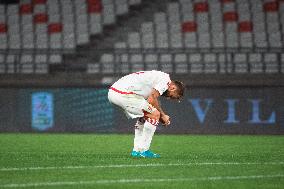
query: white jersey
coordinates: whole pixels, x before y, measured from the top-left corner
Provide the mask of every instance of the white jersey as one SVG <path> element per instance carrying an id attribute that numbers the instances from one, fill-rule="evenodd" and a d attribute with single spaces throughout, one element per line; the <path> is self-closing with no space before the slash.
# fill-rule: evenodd
<path id="1" fill-rule="evenodd" d="M 136 94 L 140 95 L 147 99 L 151 93 L 153 89 L 156 89 L 160 94 L 161 95 L 167 90 L 169 85 L 171 81 L 169 75 L 169 74 L 159 71 L 153 70 L 151 71 L 142 71 L 127 75 L 123 77 L 113 84 L 112 87 L 120 91 L 127 92 L 132 92 Z"/>

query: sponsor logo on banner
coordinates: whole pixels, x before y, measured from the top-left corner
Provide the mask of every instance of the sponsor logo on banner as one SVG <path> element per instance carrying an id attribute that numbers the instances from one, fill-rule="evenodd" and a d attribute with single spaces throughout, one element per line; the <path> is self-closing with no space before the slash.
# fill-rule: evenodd
<path id="1" fill-rule="evenodd" d="M 248 120 L 246 120 L 247 123 L 254 124 L 275 124 L 276 122 L 276 111 L 272 109 L 268 110 L 264 108 L 267 108 L 262 104 L 262 100 L 260 99 L 247 99 L 245 103 L 249 110 Z M 214 104 L 217 103 L 212 99 L 188 99 L 188 100 L 192 107 L 195 113 L 198 120 L 201 124 L 205 122 L 206 116 L 210 110 L 214 108 Z M 226 112 L 227 117 L 223 122 L 223 123 L 228 124 L 235 124 L 240 123 L 240 121 L 236 114 L 237 110 L 237 106 L 240 102 L 240 100 L 236 99 L 224 99 L 223 102 L 227 105 L 223 107 Z M 270 112 L 269 116 L 265 117 L 260 113 L 264 111 L 265 110 Z"/>
<path id="2" fill-rule="evenodd" d="M 42 131 L 46 130 L 52 127 L 53 125 L 54 120 L 52 119 L 54 118 L 53 113 L 53 96 L 51 93 L 45 92 L 39 92 L 37 93 L 33 93 L 32 96 L 32 128 Z"/>

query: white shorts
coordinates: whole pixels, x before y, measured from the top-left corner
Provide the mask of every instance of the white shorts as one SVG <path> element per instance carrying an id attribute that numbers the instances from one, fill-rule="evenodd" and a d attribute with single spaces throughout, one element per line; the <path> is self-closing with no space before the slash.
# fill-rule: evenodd
<path id="1" fill-rule="evenodd" d="M 144 111 L 151 113 L 156 109 L 143 98 L 145 97 L 135 94 L 122 94 L 111 89 L 109 89 L 108 96 L 108 98 L 111 103 L 116 105 L 123 109 L 123 110 L 128 118 L 132 118 L 132 119 L 140 117 L 144 117 Z"/>

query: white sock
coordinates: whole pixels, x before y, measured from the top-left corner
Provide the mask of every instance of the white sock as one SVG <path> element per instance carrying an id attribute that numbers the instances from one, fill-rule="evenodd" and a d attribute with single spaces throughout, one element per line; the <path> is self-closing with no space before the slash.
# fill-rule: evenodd
<path id="1" fill-rule="evenodd" d="M 143 131 L 145 120 L 144 118 L 139 118 L 136 123 L 135 126 L 135 130 L 134 145 L 133 151 L 139 151 L 139 147 L 141 142 Z"/>
<path id="2" fill-rule="evenodd" d="M 144 125 L 143 132 L 141 139 L 141 142 L 139 147 L 139 151 L 141 152 L 149 150 L 151 144 L 152 138 L 156 130 L 157 124 L 158 126 L 158 121 L 157 121 L 149 118 L 145 121 Z"/>

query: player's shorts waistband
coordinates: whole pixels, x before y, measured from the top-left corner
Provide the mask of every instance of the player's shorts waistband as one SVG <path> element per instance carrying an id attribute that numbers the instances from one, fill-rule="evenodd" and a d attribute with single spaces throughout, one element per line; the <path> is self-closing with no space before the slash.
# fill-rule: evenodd
<path id="1" fill-rule="evenodd" d="M 133 92 L 127 92 L 121 91 L 115 88 L 111 87 L 108 89 L 110 89 L 118 93 L 123 94 L 136 94 Z"/>

